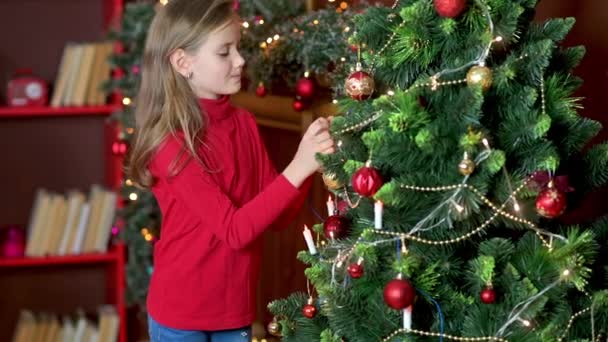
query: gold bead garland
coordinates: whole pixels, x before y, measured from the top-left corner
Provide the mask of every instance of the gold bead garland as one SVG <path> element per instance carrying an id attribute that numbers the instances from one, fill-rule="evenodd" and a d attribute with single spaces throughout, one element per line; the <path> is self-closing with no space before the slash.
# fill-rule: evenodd
<path id="1" fill-rule="evenodd" d="M 560 342 L 566 337 L 568 331 L 571 327 L 575 319 L 582 315 L 591 310 L 590 306 L 589 308 L 584 309 L 576 313 L 571 317 L 565 330 L 563 334 L 559 337 L 557 341 Z"/>
<path id="2" fill-rule="evenodd" d="M 422 331 L 413 329 L 404 329 L 402 328 L 397 330 L 390 335 L 383 339 L 382 342 L 387 342 L 396 336 L 401 333 L 411 333 L 416 334 L 421 336 L 438 337 L 442 337 L 446 339 L 457 341 L 473 342 L 482 341 L 489 341 L 508 342 L 508 340 L 498 337 L 486 336 L 488 337 L 462 337 L 439 333 Z"/>

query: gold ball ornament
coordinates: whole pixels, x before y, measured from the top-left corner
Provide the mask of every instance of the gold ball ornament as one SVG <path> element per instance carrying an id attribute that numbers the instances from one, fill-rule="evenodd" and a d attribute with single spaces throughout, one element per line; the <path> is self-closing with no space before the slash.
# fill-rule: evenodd
<path id="1" fill-rule="evenodd" d="M 272 321 L 268 324 L 267 329 L 270 334 L 274 336 L 281 336 L 281 327 L 277 320 L 276 316 Z"/>
<path id="2" fill-rule="evenodd" d="M 483 91 L 487 91 L 491 88 L 493 80 L 492 73 L 491 69 L 485 66 L 478 65 L 473 67 L 468 71 L 467 76 L 467 85 L 472 86 L 481 85 Z"/>
<path id="3" fill-rule="evenodd" d="M 323 173 L 322 178 L 324 182 L 328 189 L 332 190 L 336 190 L 342 188 L 343 184 L 338 180 L 337 176 L 333 173 L 329 172 L 330 173 Z"/>
<path id="4" fill-rule="evenodd" d="M 474 171 L 476 166 L 474 162 L 474 161 L 465 157 L 458 165 L 459 172 L 464 176 L 466 176 L 471 175 Z"/>
<path id="5" fill-rule="evenodd" d="M 371 75 L 357 68 L 357 70 L 349 76 L 345 82 L 344 88 L 346 93 L 353 99 L 360 101 L 367 99 L 372 95 L 375 89 L 375 84 L 374 80 Z"/>

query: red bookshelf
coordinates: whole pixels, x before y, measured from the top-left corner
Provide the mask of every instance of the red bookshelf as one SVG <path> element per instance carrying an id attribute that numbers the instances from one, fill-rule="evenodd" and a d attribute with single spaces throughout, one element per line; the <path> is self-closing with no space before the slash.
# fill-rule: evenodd
<path id="1" fill-rule="evenodd" d="M 4 146 L 0 171 L 0 188 L 5 189 L 0 197 L 0 225 L 16 223 L 26 225 L 33 201 L 34 189 L 41 187 L 59 193 L 74 189 L 87 190 L 91 184 L 102 184 L 109 188 L 116 188 L 121 177 L 122 158 L 112 154 L 111 146 L 117 138 L 116 129 L 106 118 L 121 107 L 116 96 L 111 96 L 110 104 L 98 106 L 66 107 L 6 107 L 4 97 L 0 95 L 0 146 Z M 10 341 L 20 309 L 64 315 L 70 315 L 81 309 L 92 314 L 102 305 L 109 304 L 114 305 L 120 319 L 119 342 L 129 341 L 125 295 L 126 284 L 125 273 L 126 246 L 118 244 L 105 253 L 8 259 L 0 259 L 0 341 Z M 32 67 L 37 75 L 50 83 L 54 81 L 65 44 L 70 41 L 78 42 L 95 41 L 106 38 L 108 29 L 119 25 L 125 0 L 41 0 L 37 1 L 0 1 L 0 28 L 12 34 L 0 36 L 0 55 L 4 56 L 0 68 L 0 94 L 4 94 L 9 75 L 16 67 Z M 21 44 L 25 40 L 31 44 Z"/>
<path id="2" fill-rule="evenodd" d="M 99 253 L 59 256 L 37 257 L 9 258 L 0 259 L 0 268 L 21 267 L 33 267 L 60 266 L 78 264 L 78 265 L 89 264 L 115 263 L 120 259 L 124 259 L 122 255 L 124 252 L 124 245 L 118 245 L 107 253 Z"/>
<path id="3" fill-rule="evenodd" d="M 63 116 L 86 116 L 93 115 L 108 116 L 115 111 L 119 109 L 119 106 L 115 105 L 104 105 L 102 106 L 65 107 L 0 107 L 0 118 L 26 118 L 44 116 L 44 117 Z"/>

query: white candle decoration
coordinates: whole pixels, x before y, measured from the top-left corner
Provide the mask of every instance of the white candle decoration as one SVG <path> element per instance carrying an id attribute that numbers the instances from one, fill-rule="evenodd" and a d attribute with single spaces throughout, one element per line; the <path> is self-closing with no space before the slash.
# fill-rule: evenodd
<path id="1" fill-rule="evenodd" d="M 412 324 L 412 305 L 410 305 L 410 306 L 404 309 L 403 312 L 403 329 L 407 330 L 411 330 Z"/>
<path id="2" fill-rule="evenodd" d="M 378 229 L 382 229 L 382 225 L 383 207 L 383 203 L 380 201 L 376 201 L 374 207 L 375 228 Z"/>
<path id="3" fill-rule="evenodd" d="M 310 254 L 313 255 L 317 254 L 317 250 L 312 236 L 311 232 L 305 224 L 303 234 Z"/>
<path id="4" fill-rule="evenodd" d="M 334 215 L 335 211 L 335 206 L 334 202 L 331 197 L 331 195 L 329 195 L 328 200 L 326 204 L 327 206 L 328 216 L 330 216 Z"/>

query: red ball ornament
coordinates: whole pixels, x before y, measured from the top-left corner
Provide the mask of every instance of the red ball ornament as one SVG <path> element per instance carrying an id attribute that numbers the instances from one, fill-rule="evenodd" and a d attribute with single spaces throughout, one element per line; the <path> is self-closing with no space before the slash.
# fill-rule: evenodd
<path id="1" fill-rule="evenodd" d="M 334 215 L 327 218 L 324 222 L 323 227 L 325 236 L 328 238 L 340 239 L 345 237 L 348 233 L 349 229 L 349 224 L 348 220 L 344 217 L 339 215 Z"/>
<path id="2" fill-rule="evenodd" d="M 263 97 L 267 95 L 267 91 L 263 83 L 261 81 L 256 89 L 256 95 L 259 97 Z"/>
<path id="3" fill-rule="evenodd" d="M 360 169 L 354 173 L 351 180 L 353 188 L 358 194 L 364 197 L 371 197 L 382 187 L 383 183 L 383 179 L 378 170 L 370 166 L 365 166 Z"/>
<path id="4" fill-rule="evenodd" d="M 462 13 L 466 6 L 467 0 L 434 0 L 434 6 L 438 14 L 443 17 L 453 18 L 457 17 Z"/>
<path id="5" fill-rule="evenodd" d="M 565 211 L 567 204 L 567 199 L 565 193 L 552 186 L 549 186 L 540 192 L 537 197 L 536 202 L 536 208 L 538 213 L 542 216 L 548 218 L 554 218 L 559 216 Z"/>
<path id="6" fill-rule="evenodd" d="M 113 155 L 118 156 L 124 156 L 127 152 L 128 148 L 128 144 L 126 141 L 122 140 L 118 140 L 114 142 L 113 142 L 111 147 Z"/>
<path id="7" fill-rule="evenodd" d="M 359 70 L 350 75 L 347 79 L 344 86 L 346 93 L 352 98 L 356 100 L 360 101 L 364 100 L 368 98 L 373 94 L 375 87 L 374 79 L 367 73 Z"/>
<path id="8" fill-rule="evenodd" d="M 311 98 L 314 94 L 314 87 L 315 89 L 314 82 L 309 78 L 303 78 L 299 80 L 298 81 L 296 85 L 296 94 L 301 97 L 306 99 Z"/>
<path id="9" fill-rule="evenodd" d="M 397 278 L 392 280 L 385 286 L 384 291 L 384 300 L 388 306 L 396 310 L 400 310 L 404 309 L 408 307 L 413 303 L 415 296 L 415 289 L 409 281 Z"/>
<path id="10" fill-rule="evenodd" d="M 316 316 L 317 312 L 317 308 L 316 307 L 313 303 L 314 303 L 314 300 L 311 298 L 310 297 L 307 303 L 303 308 L 302 311 L 304 316 L 310 319 L 312 319 Z"/>
<path id="11" fill-rule="evenodd" d="M 298 112 L 302 111 L 304 108 L 304 104 L 301 100 L 295 99 L 293 103 L 293 109 Z"/>
<path id="12" fill-rule="evenodd" d="M 349 274 L 352 278 L 357 279 L 362 277 L 364 273 L 364 269 L 362 264 L 358 262 L 350 265 L 349 266 L 347 270 Z"/>
<path id="13" fill-rule="evenodd" d="M 493 288 L 494 287 L 488 286 L 481 291 L 480 296 L 481 301 L 486 304 L 492 304 L 495 302 L 496 298 L 496 293 Z"/>

